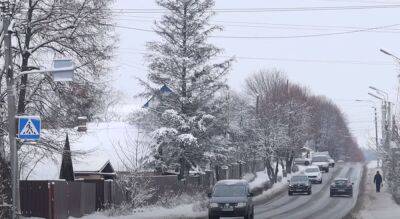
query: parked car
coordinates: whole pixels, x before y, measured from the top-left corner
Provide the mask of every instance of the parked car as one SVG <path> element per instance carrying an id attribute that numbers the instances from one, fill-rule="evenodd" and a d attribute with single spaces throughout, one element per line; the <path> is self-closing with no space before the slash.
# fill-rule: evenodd
<path id="1" fill-rule="evenodd" d="M 337 178 L 339 179 L 335 179 L 333 183 L 331 184 L 330 189 L 330 197 L 336 196 L 339 195 L 346 195 L 352 197 L 353 195 L 353 183 L 347 178 Z"/>
<path id="2" fill-rule="evenodd" d="M 317 156 L 327 156 L 329 161 L 329 166 L 333 168 L 335 165 L 335 161 L 330 155 L 328 151 L 324 151 L 320 152 L 316 152 L 312 155 Z"/>
<path id="3" fill-rule="evenodd" d="M 308 176 L 309 180 L 313 183 L 317 183 L 321 184 L 322 182 L 322 175 L 320 170 L 318 166 L 309 166 L 306 170 L 305 168 L 304 174 Z"/>
<path id="4" fill-rule="evenodd" d="M 212 193 L 208 193 L 209 199 L 209 219 L 215 219 L 221 217 L 243 217 L 246 219 L 254 219 L 254 206 L 252 202 L 253 195 L 250 191 L 249 187 L 249 183 L 245 180 L 222 180 L 217 182 L 213 188 Z"/>
<path id="5" fill-rule="evenodd" d="M 299 165 L 303 165 L 307 166 L 311 164 L 311 160 L 308 158 L 295 158 L 294 161 L 295 164 Z"/>
<path id="6" fill-rule="evenodd" d="M 313 156 L 312 159 L 312 165 L 318 166 L 321 171 L 329 172 L 329 160 L 327 156 L 323 155 L 319 155 L 317 156 Z"/>
<path id="7" fill-rule="evenodd" d="M 287 182 L 289 182 L 288 189 L 288 195 L 290 196 L 294 194 L 295 193 L 307 193 L 308 195 L 312 194 L 312 188 L 311 183 L 307 175 L 303 174 L 299 174 L 301 175 L 296 175 L 292 176 L 290 180 Z"/>

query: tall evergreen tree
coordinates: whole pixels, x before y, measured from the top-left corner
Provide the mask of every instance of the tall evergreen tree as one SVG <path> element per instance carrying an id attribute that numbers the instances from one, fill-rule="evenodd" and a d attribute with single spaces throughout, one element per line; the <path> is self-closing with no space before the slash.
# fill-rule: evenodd
<path id="1" fill-rule="evenodd" d="M 73 168 L 72 159 L 68 134 L 67 134 L 63 151 L 61 168 L 60 169 L 60 179 L 64 179 L 67 181 L 74 181 L 74 173 Z"/>
<path id="2" fill-rule="evenodd" d="M 156 96 L 159 104 L 153 106 L 149 113 L 153 115 L 156 144 L 154 148 L 154 155 L 156 162 L 156 166 L 162 170 L 174 168 L 180 170 L 180 177 L 187 175 L 191 168 L 200 164 L 204 161 L 205 154 L 210 151 L 209 139 L 214 135 L 212 129 L 215 118 L 209 107 L 215 95 L 220 89 L 226 87 L 226 76 L 231 66 L 232 59 L 216 62 L 214 58 L 223 51 L 209 43 L 208 38 L 214 32 L 222 28 L 218 26 L 210 25 L 209 21 L 214 14 L 213 10 L 214 0 L 157 0 L 157 4 L 166 10 L 166 14 L 162 17 L 160 21 L 155 23 L 155 30 L 162 40 L 147 43 L 149 52 L 147 56 L 149 63 L 149 71 L 148 78 L 151 83 L 142 82 L 147 89 L 147 96 Z M 166 95 L 154 88 L 166 85 L 172 90 L 171 94 Z"/>

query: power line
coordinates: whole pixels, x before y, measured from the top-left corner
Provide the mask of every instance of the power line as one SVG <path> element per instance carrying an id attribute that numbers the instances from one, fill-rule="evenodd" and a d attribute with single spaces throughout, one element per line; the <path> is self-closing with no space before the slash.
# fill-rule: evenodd
<path id="1" fill-rule="evenodd" d="M 374 30 L 384 29 L 392 27 L 399 26 L 400 24 L 394 24 L 392 25 L 381 26 L 354 30 L 346 31 L 330 33 L 310 34 L 301 35 L 279 36 L 238 36 L 228 35 L 210 36 L 210 38 L 216 38 L 235 39 L 283 39 L 304 38 L 308 38 L 319 37 L 328 36 L 341 35 L 350 34 L 369 31 Z M 117 25 L 109 25 L 119 28 L 134 30 L 146 32 L 156 32 L 153 30 L 140 28 L 132 27 Z"/>
<path id="2" fill-rule="evenodd" d="M 366 27 L 344 26 L 315 25 L 291 24 L 268 23 L 252 22 L 244 22 L 222 21 L 215 21 L 216 24 L 210 24 L 213 25 L 220 25 L 217 23 L 220 23 L 227 27 L 241 27 L 250 28 L 273 29 L 296 30 L 326 31 L 335 30 L 356 30 L 364 28 L 368 28 Z M 388 33 L 400 33 L 400 29 L 396 28 L 395 29 L 377 30 L 368 30 L 364 32 L 367 32 Z M 135 19 L 123 18 L 114 18 L 117 20 L 123 21 L 146 22 L 152 23 L 155 18 L 148 20 Z M 122 26 L 118 26 L 121 28 L 132 29 L 140 29 L 147 32 L 151 32 L 152 31 L 140 28 L 130 28 Z"/>
<path id="3" fill-rule="evenodd" d="M 310 34 L 301 35 L 281 36 L 231 36 L 225 35 L 215 36 L 211 36 L 209 37 L 215 38 L 236 39 L 282 39 L 303 38 L 307 38 L 320 37 L 327 36 L 342 35 L 363 32 L 374 30 L 383 29 L 396 26 L 400 25 L 398 24 L 392 24 L 394 25 L 381 26 L 377 27 L 367 28 L 355 30 L 346 31 L 330 33 Z"/>
<path id="4" fill-rule="evenodd" d="M 238 56 L 234 58 L 240 59 L 255 60 L 280 61 L 284 61 L 297 62 L 316 63 L 335 64 L 344 64 L 363 65 L 392 65 L 388 63 L 376 62 L 370 62 L 351 60 L 328 60 L 308 59 L 300 59 L 280 58 L 270 58 L 252 57 L 248 57 Z M 230 58 L 227 56 L 223 56 L 221 57 Z"/>
<path id="5" fill-rule="evenodd" d="M 288 7 L 266 8 L 218 8 L 212 10 L 219 13 L 250 13 L 273 12 L 290 12 L 313 11 L 333 11 L 356 10 L 360 10 L 383 9 L 391 9 L 400 8 L 400 4 L 382 4 L 378 5 L 367 5 L 359 6 L 361 5 L 351 6 L 334 6 L 312 7 Z M 164 13 L 167 11 L 164 9 L 144 9 L 146 8 L 139 9 L 125 8 L 123 9 L 112 9 L 112 13 L 140 14 L 155 14 Z"/>
<path id="6" fill-rule="evenodd" d="M 234 56 L 236 59 L 240 60 L 244 60 L 265 61 L 276 61 L 293 62 L 312 63 L 333 64 L 341 64 L 362 65 L 370 65 L 383 66 L 387 66 L 391 65 L 390 63 L 382 62 L 371 61 L 349 60 L 332 60 L 310 59 L 302 59 L 292 58 L 262 57 L 258 57 L 238 56 Z M 145 55 L 147 51 L 143 50 L 126 48 L 119 48 L 135 54 L 140 54 Z M 222 58 L 230 58 L 233 56 L 229 56 L 225 55 L 225 56 L 220 55 L 222 56 L 217 56 L 215 57 Z M 137 52 L 130 52 L 132 51 L 139 51 Z M 354 100 L 350 100 L 354 102 L 356 101 Z"/>

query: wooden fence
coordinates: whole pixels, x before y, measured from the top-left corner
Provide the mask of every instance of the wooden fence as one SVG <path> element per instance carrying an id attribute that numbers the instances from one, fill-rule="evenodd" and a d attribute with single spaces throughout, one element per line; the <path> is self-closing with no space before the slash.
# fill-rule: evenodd
<path id="1" fill-rule="evenodd" d="M 118 205 L 125 201 L 125 195 L 115 182 L 111 180 L 80 180 L 72 182 L 68 182 L 61 180 L 55 181 L 20 181 L 20 189 L 21 207 L 22 215 L 28 217 L 38 217 L 52 219 L 66 219 L 70 216 L 75 217 L 80 217 L 106 208 L 110 205 Z M 154 197 L 146 204 L 153 204 L 163 198 L 185 193 L 190 195 L 200 192 L 206 193 L 217 181 L 225 179 L 241 179 L 245 173 L 260 171 L 264 169 L 263 161 L 255 161 L 251 163 L 236 163 L 224 166 L 216 166 L 213 171 L 209 170 L 204 173 L 187 177 L 185 180 L 178 180 L 177 175 L 160 175 L 144 176 L 152 189 L 154 189 Z"/>

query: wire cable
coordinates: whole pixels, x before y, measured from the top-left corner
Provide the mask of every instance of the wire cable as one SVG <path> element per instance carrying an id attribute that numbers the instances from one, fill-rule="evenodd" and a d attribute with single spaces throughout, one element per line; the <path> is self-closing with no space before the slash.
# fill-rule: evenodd
<path id="1" fill-rule="evenodd" d="M 354 30 L 338 32 L 329 33 L 309 34 L 301 35 L 279 36 L 242 36 L 224 35 L 210 36 L 210 38 L 214 38 L 235 39 L 286 39 L 301 38 L 305 38 L 322 37 L 326 36 L 343 35 L 369 31 L 374 30 L 384 29 L 392 27 L 399 26 L 400 24 L 395 24 L 391 25 L 381 26 L 376 27 L 366 28 Z M 118 28 L 129 29 L 138 31 L 149 32 L 155 32 L 154 30 L 138 28 L 134 27 L 130 27 L 118 25 L 110 25 Z"/>
<path id="2" fill-rule="evenodd" d="M 381 4 L 377 5 L 371 5 L 339 6 L 333 6 L 311 7 L 288 7 L 266 8 L 219 8 L 213 9 L 214 12 L 221 13 L 250 13 L 273 12 L 290 12 L 313 11 L 332 11 L 355 10 L 360 10 L 383 9 L 391 9 L 400 8 L 400 4 Z M 130 8 L 128 9 L 112 9 L 112 13 L 141 14 L 153 14 L 164 13 L 167 11 L 164 9 L 134 9 Z"/>

